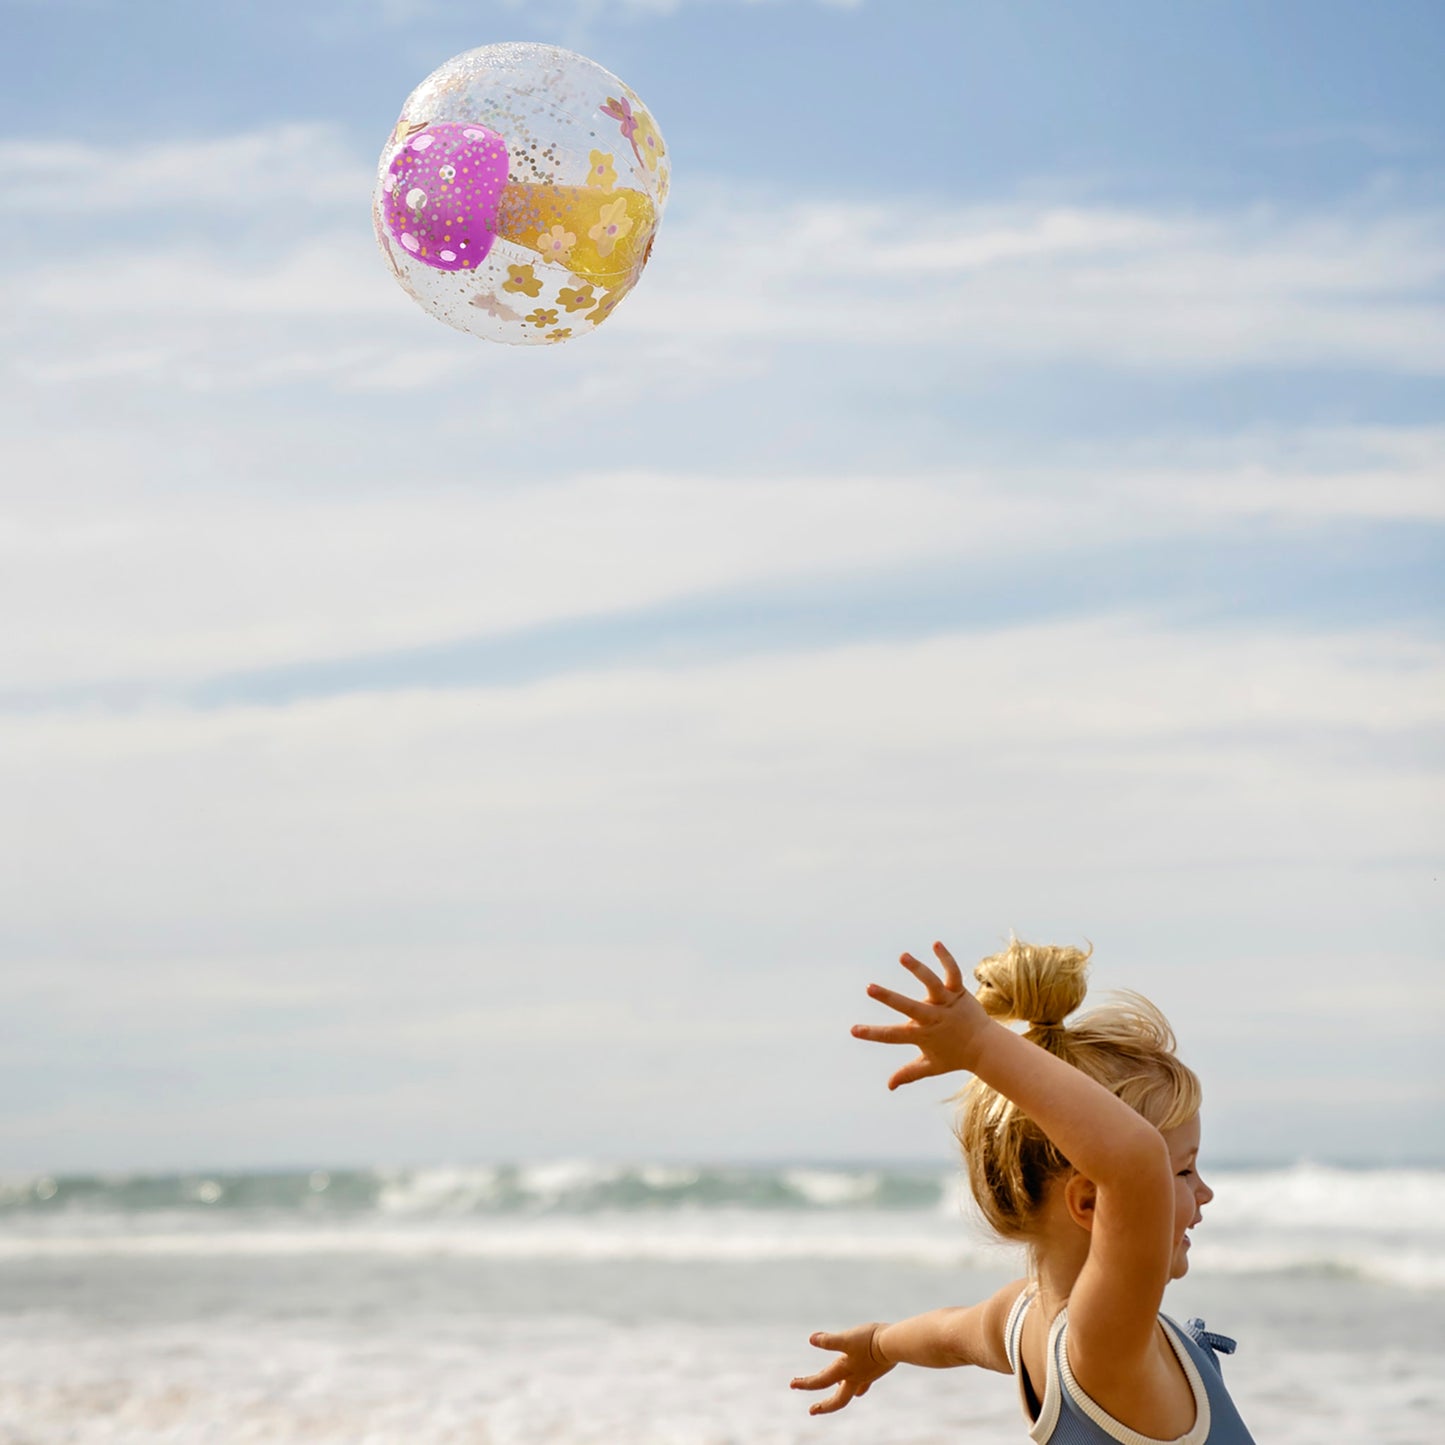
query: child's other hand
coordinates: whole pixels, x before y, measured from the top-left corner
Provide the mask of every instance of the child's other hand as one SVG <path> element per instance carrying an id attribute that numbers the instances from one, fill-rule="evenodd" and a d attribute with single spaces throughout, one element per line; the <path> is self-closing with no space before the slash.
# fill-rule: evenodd
<path id="1" fill-rule="evenodd" d="M 920 1056 L 897 1070 L 887 1083 L 890 1090 L 922 1078 L 973 1067 L 976 1043 L 990 1021 L 975 998 L 967 992 L 958 965 L 943 943 L 934 943 L 934 952 L 943 968 L 942 980 L 927 966 L 906 952 L 899 961 L 925 986 L 927 998 L 920 1001 L 875 984 L 868 986 L 869 995 L 905 1016 L 908 1022 L 887 1026 L 855 1025 L 851 1031 L 855 1037 L 880 1043 L 914 1045 Z"/>
<path id="2" fill-rule="evenodd" d="M 894 1364 L 875 1357 L 874 1340 L 882 1325 L 871 1323 L 853 1327 L 838 1334 L 819 1332 L 810 1336 L 810 1343 L 819 1349 L 839 1351 L 839 1357 L 821 1371 L 811 1376 L 793 1378 L 789 1388 L 801 1390 L 819 1390 L 837 1387 L 831 1396 L 810 1406 L 809 1415 L 831 1413 L 844 1407 L 854 1398 L 865 1394 L 873 1382 L 894 1368 Z"/>

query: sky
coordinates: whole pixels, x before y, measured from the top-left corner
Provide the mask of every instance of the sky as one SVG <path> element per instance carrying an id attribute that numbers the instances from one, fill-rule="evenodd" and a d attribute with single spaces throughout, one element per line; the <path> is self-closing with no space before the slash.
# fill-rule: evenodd
<path id="1" fill-rule="evenodd" d="M 1164 1007 L 1205 1087 L 1205 1155 L 1221 1160 L 1444 1160 L 1442 789 L 1445 684 L 1445 8 L 1436 3 L 889 0 L 212 0 L 0 0 L 0 378 L 0 1170 L 105 1171 L 544 1159 L 948 1160 L 947 1082 L 884 1090 L 896 1057 L 847 1033 L 879 1012 L 862 991 L 938 938 L 972 962 L 1009 938 L 1094 944 L 1092 996 L 1135 987 Z M 644 280 L 598 333 L 554 347 L 504 348 L 449 330 L 409 301 L 378 257 L 368 216 L 378 156 L 408 92 L 454 53 L 508 39 L 567 45 L 622 76 L 654 113 L 674 166 L 666 215 Z"/>

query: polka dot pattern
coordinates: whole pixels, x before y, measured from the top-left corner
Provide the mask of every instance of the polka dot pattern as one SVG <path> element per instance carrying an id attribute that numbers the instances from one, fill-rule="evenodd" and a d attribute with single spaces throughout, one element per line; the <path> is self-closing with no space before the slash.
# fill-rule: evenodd
<path id="1" fill-rule="evenodd" d="M 408 136 L 391 159 L 382 188 L 384 221 L 390 233 L 412 257 L 438 269 L 450 271 L 474 269 L 487 257 L 495 240 L 497 212 L 510 167 L 506 141 L 497 133 L 482 126 L 440 121 Z"/>

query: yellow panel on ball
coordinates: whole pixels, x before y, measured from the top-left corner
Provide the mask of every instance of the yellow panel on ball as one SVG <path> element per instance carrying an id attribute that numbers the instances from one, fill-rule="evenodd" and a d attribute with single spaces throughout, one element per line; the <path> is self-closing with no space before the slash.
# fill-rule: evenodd
<path id="1" fill-rule="evenodd" d="M 498 237 L 527 246 L 592 283 L 611 288 L 624 283 L 644 264 L 657 219 L 651 199 L 643 191 L 627 188 L 604 192 L 588 186 L 533 185 L 509 184 L 502 190 L 495 227 Z"/>

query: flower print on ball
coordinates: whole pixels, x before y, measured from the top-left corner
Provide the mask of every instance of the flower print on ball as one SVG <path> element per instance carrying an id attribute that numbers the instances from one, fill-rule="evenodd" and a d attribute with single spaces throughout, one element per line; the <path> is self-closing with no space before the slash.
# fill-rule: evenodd
<path id="1" fill-rule="evenodd" d="M 589 159 L 588 185 L 609 193 L 616 184 L 617 175 L 612 154 L 592 150 Z"/>
<path id="2" fill-rule="evenodd" d="M 630 101 L 626 98 L 617 98 L 609 97 L 600 109 L 603 114 L 617 121 L 623 138 L 628 140 L 636 148 L 633 138 L 636 130 L 637 124 Z"/>
<path id="3" fill-rule="evenodd" d="M 536 249 L 540 251 L 545 259 L 555 261 L 565 265 L 568 261 L 577 239 L 576 235 L 567 231 L 561 224 L 554 224 L 548 232 L 539 235 L 535 243 Z"/>
<path id="4" fill-rule="evenodd" d="M 662 139 L 650 117 L 644 113 L 639 117 L 633 138 L 635 150 L 649 170 L 655 171 L 665 153 Z"/>
<path id="5" fill-rule="evenodd" d="M 541 292 L 542 282 L 535 274 L 534 267 L 530 264 L 507 266 L 507 278 L 502 284 L 502 289 L 509 292 L 517 292 L 535 299 Z"/>
<path id="6" fill-rule="evenodd" d="M 524 344 L 554 344 L 594 330 L 637 282 L 650 256 L 670 182 L 670 162 L 657 124 L 633 91 L 594 61 L 557 47 L 521 43 L 486 46 L 454 57 L 428 76 L 408 97 L 380 158 L 372 209 L 379 246 L 398 284 L 424 309 L 449 325 L 485 339 Z M 550 312 L 565 316 L 571 326 L 543 325 L 537 318 Z M 505 304 L 507 296 L 527 299 L 533 309 Z"/>
<path id="7" fill-rule="evenodd" d="M 624 196 L 601 208 L 599 221 L 589 229 L 588 236 L 596 245 L 599 256 L 605 259 L 611 255 L 620 241 L 624 240 L 633 227 L 633 221 L 626 215 L 627 205 Z"/>

